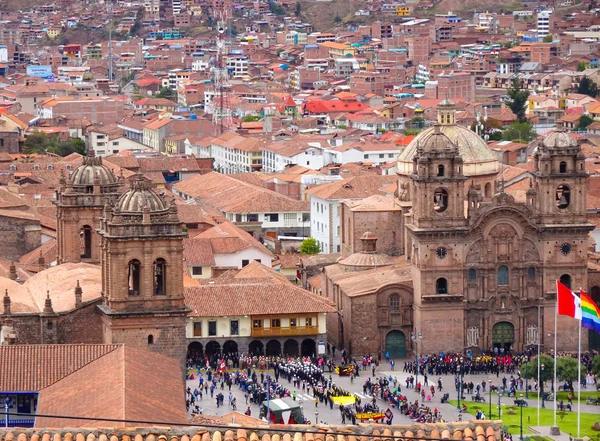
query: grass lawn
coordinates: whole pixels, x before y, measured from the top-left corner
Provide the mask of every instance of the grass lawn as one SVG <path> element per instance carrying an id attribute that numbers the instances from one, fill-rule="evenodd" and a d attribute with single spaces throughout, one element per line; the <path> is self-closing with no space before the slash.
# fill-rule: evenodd
<path id="1" fill-rule="evenodd" d="M 587 397 L 596 398 L 600 398 L 600 392 L 592 391 L 588 391 L 582 390 L 581 394 L 582 400 L 582 404 L 585 403 Z M 569 392 L 559 392 L 557 397 L 559 401 L 562 400 L 566 403 L 568 399 Z M 537 399 L 538 393 L 536 392 L 529 392 L 529 399 Z M 577 391 L 575 391 L 575 397 L 577 398 Z M 573 401 L 578 401 L 575 398 Z M 600 406 L 599 411 L 600 413 Z"/>
<path id="2" fill-rule="evenodd" d="M 512 405 L 513 400 L 511 399 L 510 404 L 502 404 L 502 414 L 500 418 L 511 434 L 520 434 L 520 408 L 516 406 Z M 562 431 L 575 437 L 577 434 L 577 416 L 576 412 L 559 412 L 557 414 L 557 421 L 558 425 Z M 581 413 L 581 437 L 587 436 L 593 439 L 599 434 L 591 429 L 595 421 L 600 419 L 599 413 Z M 488 419 L 498 419 L 497 403 L 492 402 L 492 416 L 488 415 L 489 407 L 489 403 L 479 403 L 467 401 L 467 412 L 473 415 L 478 411 L 483 411 Z M 529 434 L 533 433 L 526 427 L 531 426 L 537 426 L 537 407 L 523 407 L 523 434 Z M 540 409 L 540 426 L 551 426 L 553 423 L 553 409 Z M 449 403 L 456 406 L 458 401 L 450 399 Z M 512 409 L 514 414 L 508 413 Z"/>

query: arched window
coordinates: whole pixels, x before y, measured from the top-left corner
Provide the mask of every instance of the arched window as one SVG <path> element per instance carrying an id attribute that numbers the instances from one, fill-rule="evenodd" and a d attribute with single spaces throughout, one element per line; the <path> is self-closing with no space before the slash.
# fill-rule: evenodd
<path id="1" fill-rule="evenodd" d="M 473 281 L 476 280 L 477 276 L 477 270 L 473 268 L 468 270 L 468 279 L 469 281 Z"/>
<path id="2" fill-rule="evenodd" d="M 434 191 L 434 210 L 437 212 L 443 212 L 447 209 L 448 205 L 448 193 L 445 189 L 441 188 Z"/>
<path id="3" fill-rule="evenodd" d="M 86 225 L 81 228 L 80 235 L 80 258 L 88 259 L 92 257 L 92 234 L 93 232 L 91 226 Z"/>
<path id="4" fill-rule="evenodd" d="M 556 192 L 556 204 L 559 209 L 563 209 L 567 208 L 570 204 L 570 188 L 565 185 L 558 185 Z"/>
<path id="5" fill-rule="evenodd" d="M 151 335 L 148 335 L 147 340 L 149 345 L 155 344 L 154 343 L 154 339 L 153 335 L 149 334 Z"/>
<path id="6" fill-rule="evenodd" d="M 443 165 L 439 164 L 441 165 L 438 165 L 438 172 L 437 176 L 439 177 L 443 177 L 444 175 L 445 170 Z"/>
<path id="7" fill-rule="evenodd" d="M 485 184 L 484 191 L 484 197 L 486 198 L 490 198 L 491 196 L 492 191 L 491 188 L 492 188 L 490 183 L 489 182 Z"/>
<path id="8" fill-rule="evenodd" d="M 128 262 L 128 292 L 130 296 L 136 296 L 140 294 L 140 285 L 141 265 L 140 260 L 134 259 Z"/>
<path id="9" fill-rule="evenodd" d="M 530 279 L 534 279 L 536 276 L 536 269 L 534 267 L 530 267 L 528 270 L 528 278 Z"/>
<path id="10" fill-rule="evenodd" d="M 567 274 L 563 274 L 560 278 L 560 282 L 568 288 L 571 289 L 572 281 L 571 276 Z"/>
<path id="11" fill-rule="evenodd" d="M 392 295 L 389 300 L 390 308 L 390 310 L 394 311 L 398 311 L 399 309 L 400 304 L 400 300 L 398 295 Z"/>
<path id="12" fill-rule="evenodd" d="M 166 261 L 161 258 L 155 260 L 154 265 L 154 295 L 166 295 Z"/>
<path id="13" fill-rule="evenodd" d="M 507 266 L 503 265 L 498 268 L 498 285 L 508 285 L 509 283 L 509 270 Z"/>
<path id="14" fill-rule="evenodd" d="M 563 161 L 559 163 L 559 172 L 562 174 L 567 173 L 567 163 Z"/>
<path id="15" fill-rule="evenodd" d="M 440 278 L 436 280 L 436 293 L 439 294 L 447 294 L 447 280 L 444 278 Z"/>

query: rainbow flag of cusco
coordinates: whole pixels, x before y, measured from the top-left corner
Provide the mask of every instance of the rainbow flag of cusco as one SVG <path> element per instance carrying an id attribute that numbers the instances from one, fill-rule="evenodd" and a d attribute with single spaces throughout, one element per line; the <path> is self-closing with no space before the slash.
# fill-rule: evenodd
<path id="1" fill-rule="evenodd" d="M 582 313 L 582 325 L 584 328 L 593 330 L 600 334 L 600 309 L 590 297 L 584 292 L 580 290 L 580 294 Z"/>

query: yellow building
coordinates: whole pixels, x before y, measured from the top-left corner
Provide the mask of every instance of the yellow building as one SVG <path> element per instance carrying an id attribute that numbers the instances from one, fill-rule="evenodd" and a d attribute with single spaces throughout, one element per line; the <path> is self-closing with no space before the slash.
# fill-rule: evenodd
<path id="1" fill-rule="evenodd" d="M 411 8 L 408 6 L 402 5 L 404 6 L 397 6 L 396 9 L 396 15 L 402 17 L 406 16 L 410 16 L 412 12 Z"/>
<path id="2" fill-rule="evenodd" d="M 49 39 L 54 39 L 62 33 L 62 28 L 60 27 L 50 27 L 52 28 L 48 28 L 46 32 Z"/>

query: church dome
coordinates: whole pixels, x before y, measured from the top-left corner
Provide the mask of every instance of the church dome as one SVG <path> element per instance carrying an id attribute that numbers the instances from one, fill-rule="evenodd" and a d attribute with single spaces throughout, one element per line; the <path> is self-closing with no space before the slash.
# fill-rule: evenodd
<path id="1" fill-rule="evenodd" d="M 101 185 L 109 185 L 118 183 L 117 179 L 109 168 L 102 164 L 102 157 L 96 157 L 93 152 L 83 158 L 83 164 L 76 169 L 72 174 L 70 178 L 70 183 L 74 186 L 90 186 L 95 184 L 96 182 Z"/>
<path id="2" fill-rule="evenodd" d="M 577 142 L 567 131 L 563 130 L 555 130 L 549 134 L 543 139 L 543 143 L 544 147 L 551 148 L 576 147 L 578 146 Z"/>
<path id="3" fill-rule="evenodd" d="M 133 181 L 130 189 L 120 196 L 114 208 L 123 213 L 141 213 L 146 207 L 152 212 L 156 212 L 168 210 L 169 206 L 167 202 L 164 201 L 162 197 L 153 191 L 151 182 L 139 174 Z"/>
<path id="4" fill-rule="evenodd" d="M 456 145 L 464 163 L 463 172 L 465 176 L 475 176 L 493 174 L 498 172 L 498 161 L 495 155 L 488 147 L 486 143 L 479 135 L 467 128 L 456 124 L 455 119 L 456 105 L 446 98 L 438 106 L 438 124 L 422 131 L 411 141 L 398 157 L 398 174 L 409 175 L 413 173 L 413 160 L 419 147 L 426 149 L 430 147 L 451 147 L 451 145 L 438 145 L 442 143 L 450 143 Z"/>

